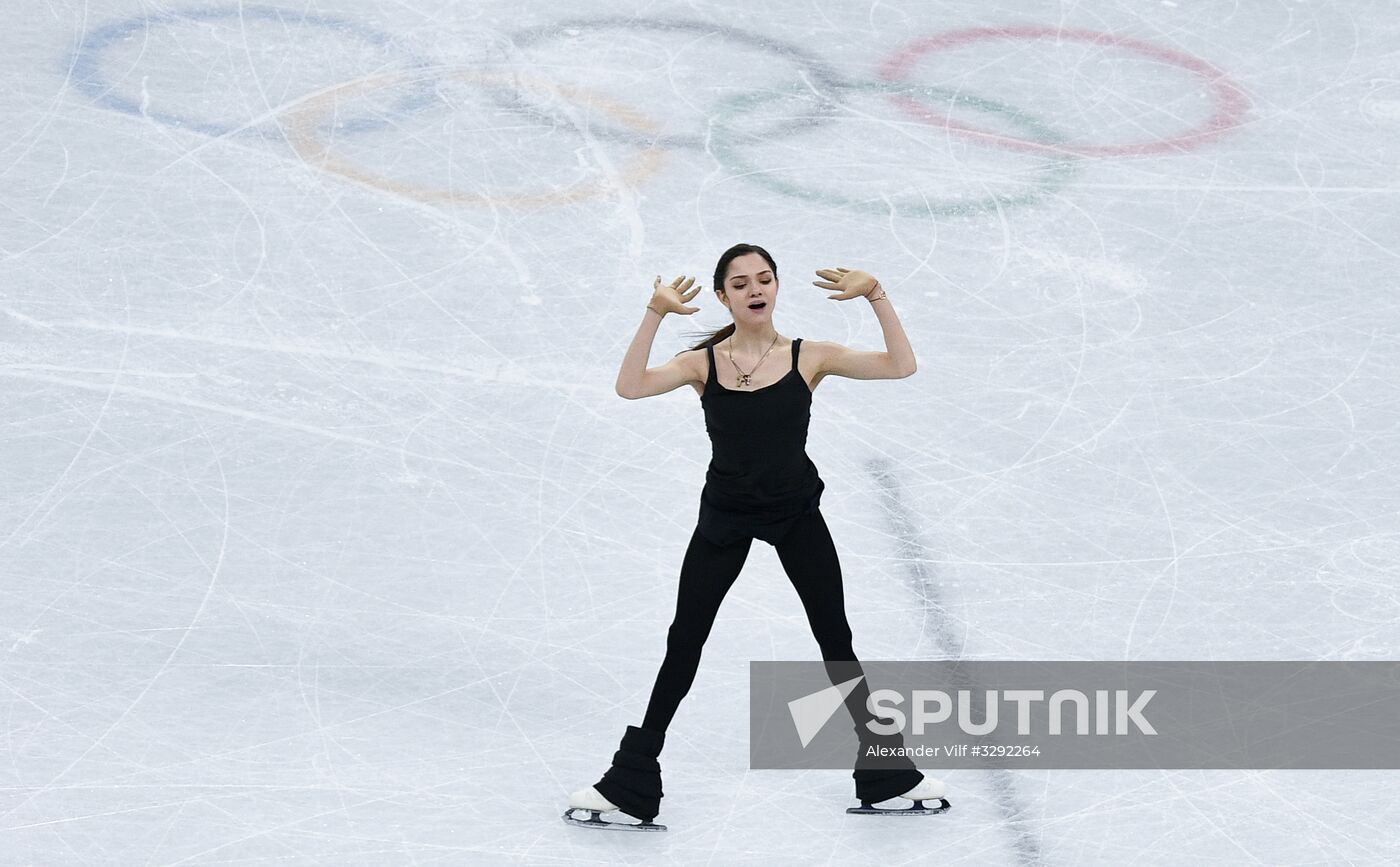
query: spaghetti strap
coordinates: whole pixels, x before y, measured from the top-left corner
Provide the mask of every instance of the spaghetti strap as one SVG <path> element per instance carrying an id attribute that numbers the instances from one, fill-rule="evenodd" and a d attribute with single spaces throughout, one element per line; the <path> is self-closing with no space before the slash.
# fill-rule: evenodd
<path id="1" fill-rule="evenodd" d="M 795 338 L 792 343 L 792 366 L 793 370 L 798 370 L 798 362 L 799 348 L 803 338 Z"/>
<path id="2" fill-rule="evenodd" d="M 713 344 L 706 344 L 706 350 L 708 361 L 708 369 L 709 371 L 705 386 L 706 389 L 710 388 L 715 379 L 716 371 L 715 360 L 713 352 Z"/>

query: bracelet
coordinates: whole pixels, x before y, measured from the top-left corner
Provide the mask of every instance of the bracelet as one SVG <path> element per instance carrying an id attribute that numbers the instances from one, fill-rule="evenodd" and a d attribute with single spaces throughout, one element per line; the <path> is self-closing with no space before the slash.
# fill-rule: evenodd
<path id="1" fill-rule="evenodd" d="M 867 300 L 871 303 L 880 300 L 885 300 L 887 297 L 878 280 L 872 292 L 878 291 L 880 295 L 873 295 L 867 292 Z"/>
<path id="2" fill-rule="evenodd" d="M 657 310 L 648 303 L 647 308 L 653 312 L 658 313 L 656 314 L 664 319 L 664 314 Z"/>

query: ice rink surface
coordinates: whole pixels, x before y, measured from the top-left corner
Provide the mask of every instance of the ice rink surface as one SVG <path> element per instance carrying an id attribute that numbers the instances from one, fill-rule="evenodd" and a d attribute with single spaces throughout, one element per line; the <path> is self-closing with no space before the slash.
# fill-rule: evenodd
<path id="1" fill-rule="evenodd" d="M 815 391 L 809 452 L 827 484 L 822 508 L 841 552 L 849 615 L 862 659 L 1392 660 L 1400 650 L 1400 185 L 1400 2 L 1125 3 L 819 2 L 634 4 L 336 0 L 265 5 L 19 0 L 3 12 L 6 137 L 0 145 L 0 677 L 3 681 L 0 847 L 4 864 L 1377 865 L 1400 861 L 1400 779 L 1384 771 L 944 771 L 954 811 L 908 821 L 855 817 L 848 771 L 748 771 L 748 661 L 817 658 L 817 647 L 772 547 L 756 543 L 711 635 L 695 685 L 667 734 L 662 835 L 589 834 L 559 821 L 568 792 L 600 777 L 626 724 L 639 722 L 659 663 L 710 449 L 691 389 L 640 402 L 616 397 L 613 380 L 658 276 L 700 275 L 700 314 L 662 323 L 653 366 L 729 319 L 709 287 L 717 254 L 740 240 L 772 251 L 782 280 L 774 319 L 781 334 L 881 350 L 881 330 L 866 301 L 831 303 L 810 282 L 817 267 L 864 268 L 881 279 L 920 359 L 915 376 L 886 382 L 828 378 Z"/>

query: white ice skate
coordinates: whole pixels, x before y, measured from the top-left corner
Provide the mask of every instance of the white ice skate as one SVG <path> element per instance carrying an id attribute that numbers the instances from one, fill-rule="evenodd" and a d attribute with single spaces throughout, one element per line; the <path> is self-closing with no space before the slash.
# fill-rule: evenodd
<path id="1" fill-rule="evenodd" d="M 848 808 L 846 812 L 850 814 L 875 815 L 899 815 L 903 816 L 924 815 L 932 815 L 945 812 L 952 808 L 945 796 L 946 790 L 943 781 L 924 773 L 923 779 L 917 786 L 899 796 L 914 802 L 912 807 L 896 808 L 879 808 L 869 801 L 862 801 L 861 806 Z M 939 801 L 936 806 L 925 806 L 925 801 Z"/>
<path id="2" fill-rule="evenodd" d="M 665 831 L 667 826 L 645 821 L 633 822 L 604 820 L 600 814 L 618 811 L 618 807 L 607 800 L 592 785 L 571 794 L 568 807 L 562 816 L 566 822 L 581 827 L 611 830 L 642 831 Z M 576 818 L 573 814 L 576 809 L 589 812 L 589 818 L 585 819 Z"/>

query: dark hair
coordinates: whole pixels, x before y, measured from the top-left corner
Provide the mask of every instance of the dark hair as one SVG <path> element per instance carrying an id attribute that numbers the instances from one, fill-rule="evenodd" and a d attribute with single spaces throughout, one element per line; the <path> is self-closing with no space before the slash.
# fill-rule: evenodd
<path id="1" fill-rule="evenodd" d="M 717 295 L 724 289 L 724 283 L 730 263 L 737 257 L 756 252 L 765 260 L 773 271 L 775 281 L 778 275 L 777 267 L 771 255 L 762 247 L 750 244 L 741 243 L 733 246 L 722 253 L 715 268 L 712 286 Z M 699 343 L 683 351 L 691 351 L 720 343 L 736 330 L 736 325 L 732 322 L 714 331 L 707 332 L 703 331 L 691 332 L 692 337 L 702 337 Z"/>

